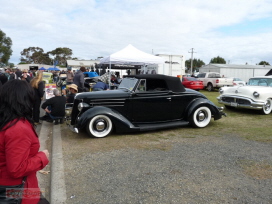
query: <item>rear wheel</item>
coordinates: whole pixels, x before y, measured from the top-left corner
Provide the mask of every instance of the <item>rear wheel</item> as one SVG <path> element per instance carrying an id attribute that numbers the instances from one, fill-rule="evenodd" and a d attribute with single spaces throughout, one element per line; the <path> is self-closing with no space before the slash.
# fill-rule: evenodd
<path id="1" fill-rule="evenodd" d="M 86 127 L 87 128 L 87 132 L 92 136 L 98 138 L 102 138 L 108 136 L 111 132 L 113 128 L 112 122 L 110 118 L 108 116 L 104 115 L 98 115 L 94 117 L 88 122 L 88 123 Z"/>
<path id="2" fill-rule="evenodd" d="M 272 109 L 272 100 L 271 99 L 267 99 L 263 107 L 262 112 L 264 114 L 270 114 Z"/>
<path id="3" fill-rule="evenodd" d="M 200 106 L 202 107 L 197 108 L 190 117 L 189 120 L 190 124 L 195 127 L 199 127 L 200 128 L 205 127 L 210 123 L 211 117 L 211 112 L 209 108 L 205 106 Z"/>
<path id="4" fill-rule="evenodd" d="M 209 91 L 213 91 L 214 89 L 212 84 L 210 82 L 207 86 L 207 90 Z"/>

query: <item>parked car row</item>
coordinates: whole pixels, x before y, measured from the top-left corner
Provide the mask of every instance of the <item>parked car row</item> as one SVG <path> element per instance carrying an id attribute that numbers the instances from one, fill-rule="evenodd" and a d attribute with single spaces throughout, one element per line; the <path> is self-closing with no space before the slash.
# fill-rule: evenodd
<path id="1" fill-rule="evenodd" d="M 195 90 L 203 89 L 203 83 L 192 77 L 183 77 L 182 84 L 178 77 L 174 77 L 156 74 L 158 75 L 129 75 L 124 77 L 119 87 L 115 90 L 96 92 L 87 92 L 76 94 L 71 113 L 70 121 L 69 125 L 73 131 L 77 133 L 84 128 L 90 136 L 100 138 L 108 136 L 113 131 L 118 133 L 146 131 L 177 127 L 188 125 L 199 128 L 203 128 L 209 125 L 211 119 L 218 120 L 225 114 L 222 107 L 218 107 L 201 93 Z M 241 80 L 232 79 L 237 82 L 237 85 L 229 87 L 220 87 L 220 97 L 217 97 L 219 103 L 225 105 L 226 108 L 244 108 L 260 110 L 265 114 L 271 113 L 272 109 L 272 77 L 254 77 L 249 80 L 248 84 L 242 83 L 243 86 L 239 84 Z"/>

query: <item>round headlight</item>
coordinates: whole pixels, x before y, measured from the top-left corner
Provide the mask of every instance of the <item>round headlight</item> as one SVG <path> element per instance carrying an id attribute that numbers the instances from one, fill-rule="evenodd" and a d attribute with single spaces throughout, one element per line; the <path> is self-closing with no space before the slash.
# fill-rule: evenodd
<path id="1" fill-rule="evenodd" d="M 259 98 L 259 94 L 256 90 L 254 93 L 253 91 L 253 96 L 257 98 L 258 96 Z"/>
<path id="2" fill-rule="evenodd" d="M 219 91 L 220 94 L 224 94 L 222 93 L 224 92 L 222 88 L 220 88 Z"/>
<path id="3" fill-rule="evenodd" d="M 78 104 L 78 110 L 80 111 L 84 108 L 86 108 L 91 107 L 86 103 L 82 103 L 84 102 Z"/>

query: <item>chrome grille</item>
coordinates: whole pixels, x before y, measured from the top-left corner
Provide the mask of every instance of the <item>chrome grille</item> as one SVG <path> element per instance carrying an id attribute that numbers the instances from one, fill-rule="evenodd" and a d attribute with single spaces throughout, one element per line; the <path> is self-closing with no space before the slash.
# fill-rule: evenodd
<path id="1" fill-rule="evenodd" d="M 225 102 L 229 103 L 233 102 L 243 105 L 250 105 L 251 103 L 249 100 L 245 99 L 236 98 L 232 97 L 222 97 L 222 101 Z"/>

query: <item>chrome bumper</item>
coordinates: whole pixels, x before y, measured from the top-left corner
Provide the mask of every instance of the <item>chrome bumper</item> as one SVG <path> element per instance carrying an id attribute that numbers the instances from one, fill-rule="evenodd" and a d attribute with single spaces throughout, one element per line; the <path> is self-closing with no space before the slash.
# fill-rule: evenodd
<path id="1" fill-rule="evenodd" d="M 234 106 L 233 102 L 228 102 L 222 101 L 221 96 L 219 96 L 218 98 L 217 96 L 218 103 L 233 107 L 240 108 L 253 109 L 257 110 L 261 110 L 265 104 L 265 102 L 257 102 L 250 99 L 249 98 L 239 97 L 225 96 L 228 97 L 232 98 L 236 101 L 234 101 L 235 105 Z M 240 104 L 236 102 L 238 98 L 239 99 L 247 100 L 250 104 Z"/>

